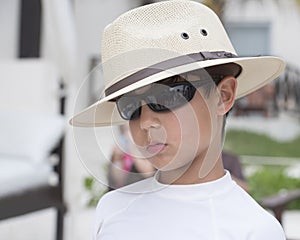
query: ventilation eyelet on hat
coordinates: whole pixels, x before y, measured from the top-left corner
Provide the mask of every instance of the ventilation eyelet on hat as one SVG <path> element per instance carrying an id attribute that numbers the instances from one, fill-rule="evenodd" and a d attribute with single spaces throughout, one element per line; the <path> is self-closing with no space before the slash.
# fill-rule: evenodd
<path id="1" fill-rule="evenodd" d="M 205 29 L 200 29 L 200 33 L 204 36 L 207 36 L 208 34 L 207 30 Z"/>
<path id="2" fill-rule="evenodd" d="M 182 34 L 181 32 L 181 37 L 184 39 L 189 39 L 189 35 L 185 32 L 183 32 Z"/>

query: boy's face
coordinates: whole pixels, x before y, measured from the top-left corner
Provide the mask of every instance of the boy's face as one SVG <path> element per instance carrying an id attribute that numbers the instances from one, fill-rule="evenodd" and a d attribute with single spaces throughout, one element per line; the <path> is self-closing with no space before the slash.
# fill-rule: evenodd
<path id="1" fill-rule="evenodd" d="M 236 79 L 232 77 L 226 77 L 209 96 L 205 96 L 201 87 L 197 90 L 192 100 L 182 106 L 171 111 L 163 112 L 154 112 L 147 105 L 143 105 L 141 110 L 140 117 L 134 120 L 129 120 L 130 129 L 134 143 L 139 147 L 141 154 L 151 162 L 155 168 L 165 171 L 183 169 L 187 169 L 196 160 L 201 163 L 205 158 L 207 151 L 213 143 L 217 149 L 213 149 L 213 152 L 221 151 L 220 145 L 215 143 L 216 138 L 218 143 L 221 142 L 223 116 L 232 106 L 234 99 L 236 83 Z M 141 94 L 142 89 L 135 94 Z M 146 86 L 144 91 L 148 91 Z"/>

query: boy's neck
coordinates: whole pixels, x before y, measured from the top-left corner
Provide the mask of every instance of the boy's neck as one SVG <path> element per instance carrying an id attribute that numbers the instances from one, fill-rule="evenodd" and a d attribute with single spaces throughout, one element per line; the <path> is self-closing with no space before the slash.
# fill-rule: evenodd
<path id="1" fill-rule="evenodd" d="M 222 160 L 220 156 L 219 158 L 209 173 L 204 176 L 199 176 L 199 174 L 202 164 L 202 160 L 200 159 L 195 159 L 191 165 L 187 167 L 186 166 L 182 168 L 174 170 L 168 171 L 160 171 L 158 177 L 158 181 L 164 184 L 184 185 L 191 184 L 196 184 L 208 182 L 216 180 L 224 176 L 225 172 L 222 162 Z"/>

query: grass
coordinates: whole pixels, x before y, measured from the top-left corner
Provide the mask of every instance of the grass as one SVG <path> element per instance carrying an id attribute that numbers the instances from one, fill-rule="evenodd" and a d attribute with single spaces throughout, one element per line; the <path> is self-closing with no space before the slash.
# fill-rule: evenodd
<path id="1" fill-rule="evenodd" d="M 280 192 L 300 188 L 300 179 L 287 176 L 285 173 L 285 168 L 276 166 L 267 166 L 269 167 L 264 167 L 252 175 L 248 178 L 248 182 L 250 189 L 250 193 L 255 200 L 259 201 L 268 196 L 271 196 Z M 300 199 L 289 202 L 287 209 L 295 209 L 300 210 Z"/>
<path id="2" fill-rule="evenodd" d="M 280 142 L 273 139 L 266 135 L 250 132 L 238 130 L 231 130 L 227 132 L 224 147 L 224 149 L 228 150 L 238 155 L 260 156 L 277 157 L 283 157 L 300 158 L 300 137 L 288 142 Z M 259 201 L 265 197 L 277 194 L 282 191 L 290 190 L 300 188 L 300 179 L 287 176 L 286 173 L 286 166 L 281 166 L 269 165 L 267 166 L 261 166 L 260 170 L 248 177 L 248 182 L 250 189 L 250 193 L 255 200 Z M 290 209 L 300 209 L 300 200 L 295 200 L 286 206 Z"/>
<path id="3" fill-rule="evenodd" d="M 292 141 L 286 142 L 280 142 L 273 139 L 265 135 L 251 132 L 236 130 L 231 130 L 227 132 L 224 147 L 224 149 L 228 150 L 239 155 L 265 156 L 281 157 L 285 157 L 300 158 L 300 136 Z"/>

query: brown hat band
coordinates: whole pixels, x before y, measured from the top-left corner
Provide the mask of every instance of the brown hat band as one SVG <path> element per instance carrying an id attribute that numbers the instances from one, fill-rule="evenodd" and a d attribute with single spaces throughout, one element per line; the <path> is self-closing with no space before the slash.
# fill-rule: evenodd
<path id="1" fill-rule="evenodd" d="M 141 70 L 121 80 L 109 87 L 105 91 L 105 95 L 107 96 L 129 85 L 137 82 L 145 78 L 163 71 L 176 67 L 183 65 L 189 64 L 195 62 L 209 60 L 227 58 L 233 58 L 237 56 L 229 52 L 221 51 L 216 51 L 214 52 L 206 52 L 194 53 L 178 57 L 164 61 Z"/>

